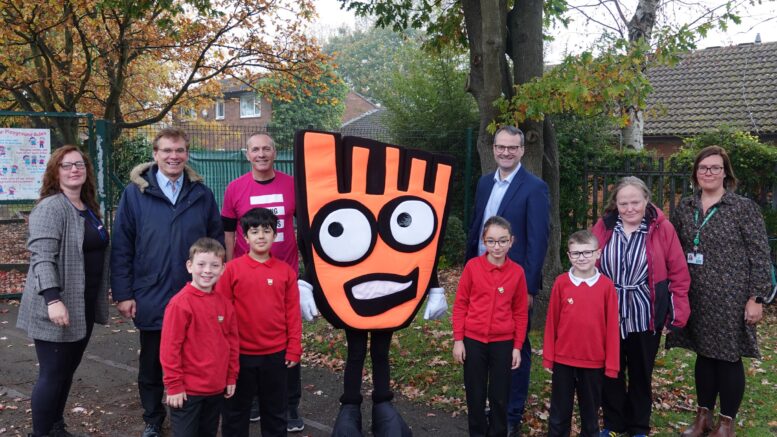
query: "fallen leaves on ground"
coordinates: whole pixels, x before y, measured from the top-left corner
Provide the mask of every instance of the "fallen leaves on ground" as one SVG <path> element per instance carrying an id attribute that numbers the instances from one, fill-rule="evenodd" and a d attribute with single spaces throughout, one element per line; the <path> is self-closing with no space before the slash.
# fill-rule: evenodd
<path id="1" fill-rule="evenodd" d="M 22 293 L 27 274 L 15 269 L 8 271 L 0 271 L 0 294 Z"/>
<path id="2" fill-rule="evenodd" d="M 3 249 L 0 253 L 0 264 L 25 264 L 29 262 L 29 252 L 26 247 L 27 226 L 26 223 L 4 223 L 0 225 L 0 241 L 3 241 Z"/>

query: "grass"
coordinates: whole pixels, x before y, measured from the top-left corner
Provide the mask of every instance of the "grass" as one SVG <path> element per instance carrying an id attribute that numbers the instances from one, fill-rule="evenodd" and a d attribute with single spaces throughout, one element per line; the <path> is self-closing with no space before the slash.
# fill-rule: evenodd
<path id="1" fill-rule="evenodd" d="M 424 321 L 420 310 L 413 323 L 406 329 L 395 332 L 391 348 L 393 390 L 411 400 L 427 404 L 455 415 L 466 413 L 462 367 L 454 363 L 452 357 L 452 331 L 450 317 L 435 321 Z M 747 437 L 777 436 L 777 308 L 772 307 L 767 310 L 765 319 L 759 325 L 759 342 L 763 360 L 745 359 L 746 379 L 745 397 L 737 417 L 737 435 Z M 653 436 L 676 436 L 692 421 L 695 414 L 695 398 L 693 370 L 695 354 L 683 349 L 664 350 L 663 345 L 656 360 L 653 385 L 654 401 L 652 420 Z M 313 323 L 304 323 L 303 346 L 307 365 L 326 367 L 336 372 L 342 371 L 346 353 L 344 332 L 333 328 L 324 320 L 320 319 Z M 532 330 L 530 337 L 533 347 L 531 383 L 524 430 L 525 435 L 546 435 L 551 383 L 551 374 L 542 368 L 542 332 Z M 447 291 L 450 309 L 453 303 L 456 274 L 441 273 L 441 279 Z M 371 382 L 369 358 L 365 366 L 365 389 L 369 389 Z"/>

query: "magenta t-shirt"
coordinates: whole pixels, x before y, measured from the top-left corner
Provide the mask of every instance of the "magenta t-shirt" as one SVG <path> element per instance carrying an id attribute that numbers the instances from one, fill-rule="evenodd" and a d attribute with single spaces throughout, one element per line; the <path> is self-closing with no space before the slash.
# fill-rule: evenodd
<path id="1" fill-rule="evenodd" d="M 235 219 L 238 221 L 233 259 L 245 254 L 248 250 L 248 246 L 244 238 L 239 219 L 249 210 L 258 207 L 270 209 L 279 219 L 276 239 L 272 246 L 271 252 L 272 256 L 287 263 L 298 273 L 298 250 L 294 232 L 293 221 L 295 210 L 294 182 L 292 177 L 276 170 L 274 180 L 268 184 L 261 184 L 255 181 L 251 172 L 244 175 L 232 181 L 228 186 L 225 192 L 222 216 Z"/>

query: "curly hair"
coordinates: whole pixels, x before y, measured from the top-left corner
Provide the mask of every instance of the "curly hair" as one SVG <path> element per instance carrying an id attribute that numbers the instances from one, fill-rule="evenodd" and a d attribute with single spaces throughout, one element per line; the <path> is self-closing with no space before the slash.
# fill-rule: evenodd
<path id="1" fill-rule="evenodd" d="M 62 192 L 59 179 L 59 173 L 60 165 L 65 155 L 74 151 L 78 152 L 81 156 L 85 164 L 85 171 L 86 179 L 84 184 L 81 188 L 80 197 L 83 202 L 97 217 L 101 219 L 100 209 L 96 194 L 96 187 L 94 171 L 92 164 L 88 156 L 80 150 L 77 146 L 71 145 L 64 145 L 53 152 L 44 172 L 40 194 L 39 202 L 44 199 Z"/>

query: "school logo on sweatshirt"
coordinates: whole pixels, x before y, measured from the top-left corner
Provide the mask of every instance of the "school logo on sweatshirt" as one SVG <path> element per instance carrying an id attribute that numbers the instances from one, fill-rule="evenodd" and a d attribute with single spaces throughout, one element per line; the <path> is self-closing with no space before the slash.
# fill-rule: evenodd
<path id="1" fill-rule="evenodd" d="M 270 286 L 274 285 L 273 284 L 273 280 L 272 278 L 268 278 L 267 280 L 267 284 Z"/>
<path id="2" fill-rule="evenodd" d="M 219 323 L 222 323 L 224 320 L 224 316 L 220 315 L 217 318 Z"/>

